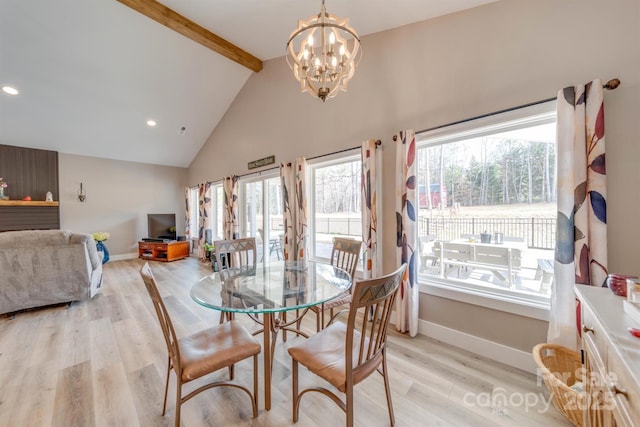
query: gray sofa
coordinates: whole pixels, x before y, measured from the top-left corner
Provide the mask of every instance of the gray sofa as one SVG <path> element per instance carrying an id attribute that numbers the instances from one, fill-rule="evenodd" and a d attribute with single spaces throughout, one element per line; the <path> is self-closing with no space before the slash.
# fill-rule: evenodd
<path id="1" fill-rule="evenodd" d="M 87 234 L 61 230 L 32 230 L 28 231 L 16 231 L 0 233 L 0 314 L 41 306 L 90 299 L 98 292 L 102 279 L 102 263 L 92 236 Z"/>

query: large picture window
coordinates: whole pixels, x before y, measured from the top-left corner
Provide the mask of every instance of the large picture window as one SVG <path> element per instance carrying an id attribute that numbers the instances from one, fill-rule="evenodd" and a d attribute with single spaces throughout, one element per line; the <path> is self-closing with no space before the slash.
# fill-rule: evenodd
<path id="1" fill-rule="evenodd" d="M 332 240 L 333 236 L 350 237 L 358 240 L 362 240 L 361 209 L 361 163 L 360 156 L 351 156 L 346 158 L 314 164 L 310 167 L 311 173 L 311 203 L 310 208 L 311 238 L 311 246 L 314 258 L 325 259 L 330 259 L 332 247 Z"/>
<path id="2" fill-rule="evenodd" d="M 522 300 L 548 301 L 553 274 L 553 258 L 556 222 L 556 163 L 555 102 L 512 111 L 507 113 L 417 135 L 418 195 L 419 278 L 421 282 Z"/>

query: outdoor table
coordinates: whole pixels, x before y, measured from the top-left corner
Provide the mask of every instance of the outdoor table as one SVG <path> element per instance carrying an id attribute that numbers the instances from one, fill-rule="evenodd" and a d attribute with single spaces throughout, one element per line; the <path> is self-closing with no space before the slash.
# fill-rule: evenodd
<path id="1" fill-rule="evenodd" d="M 518 272 L 521 266 L 521 259 L 522 253 L 526 248 L 526 243 L 517 241 L 505 241 L 499 244 L 470 241 L 467 239 L 459 239 L 452 242 L 439 242 L 435 249 L 439 256 L 440 266 L 440 276 L 446 278 L 453 269 L 453 267 L 467 267 L 485 269 L 489 270 L 499 279 L 505 283 L 512 289 L 514 285 L 514 274 Z M 503 276 L 500 271 L 506 272 L 507 277 Z M 452 268 L 446 269 L 445 265 L 450 265 Z"/>

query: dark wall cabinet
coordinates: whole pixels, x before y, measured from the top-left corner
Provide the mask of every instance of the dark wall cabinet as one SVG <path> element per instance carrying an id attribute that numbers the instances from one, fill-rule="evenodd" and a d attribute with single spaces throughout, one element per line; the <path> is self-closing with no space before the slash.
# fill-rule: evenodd
<path id="1" fill-rule="evenodd" d="M 4 191 L 5 196 L 9 196 L 10 200 L 0 200 L 0 231 L 4 231 L 36 229 L 60 229 L 59 213 L 58 162 L 58 152 L 5 145 L 0 145 L 0 176 L 8 185 Z M 54 203 L 45 202 L 47 192 L 52 192 Z M 21 200 L 29 195 L 33 201 L 27 203 Z"/>

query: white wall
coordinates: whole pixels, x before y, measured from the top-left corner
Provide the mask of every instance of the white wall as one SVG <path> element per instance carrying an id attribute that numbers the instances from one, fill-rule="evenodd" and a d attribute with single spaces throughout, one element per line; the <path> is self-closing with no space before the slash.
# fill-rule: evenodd
<path id="1" fill-rule="evenodd" d="M 605 80 L 615 77 L 622 79 L 621 87 L 605 95 L 608 174 L 609 264 L 611 271 L 640 274 L 640 229 L 636 220 L 640 200 L 635 189 L 640 183 L 640 134 L 637 101 L 640 97 L 640 2 L 636 0 L 535 0 L 508 0 L 362 38 L 363 59 L 347 91 L 324 104 L 302 93 L 282 57 L 266 62 L 263 71 L 251 77 L 190 167 L 188 180 L 191 185 L 227 175 L 247 173 L 247 161 L 274 154 L 277 162 L 291 160 L 299 156 L 309 157 L 359 145 L 362 140 L 374 138 L 383 140 L 383 208 L 384 234 L 382 242 L 386 273 L 394 267 L 394 191 L 395 149 L 391 137 L 399 129 L 423 129 L 555 96 L 560 88 L 598 78 Z M 482 309 L 483 322 L 476 322 L 467 305 L 422 294 L 420 318 L 460 330 L 463 321 L 466 332 L 528 351 L 534 343 L 545 340 L 546 323 Z M 447 310 L 436 309 L 446 305 Z"/>
<path id="2" fill-rule="evenodd" d="M 91 233 L 101 231 L 110 232 L 110 238 L 106 243 L 111 256 L 116 258 L 137 252 L 137 242 L 142 238 L 147 237 L 147 213 L 176 213 L 177 234 L 184 235 L 184 189 L 188 169 L 65 154 L 59 153 L 60 220 L 62 229 Z M 80 182 L 82 182 L 86 192 L 86 202 L 80 202 L 77 198 Z"/>

